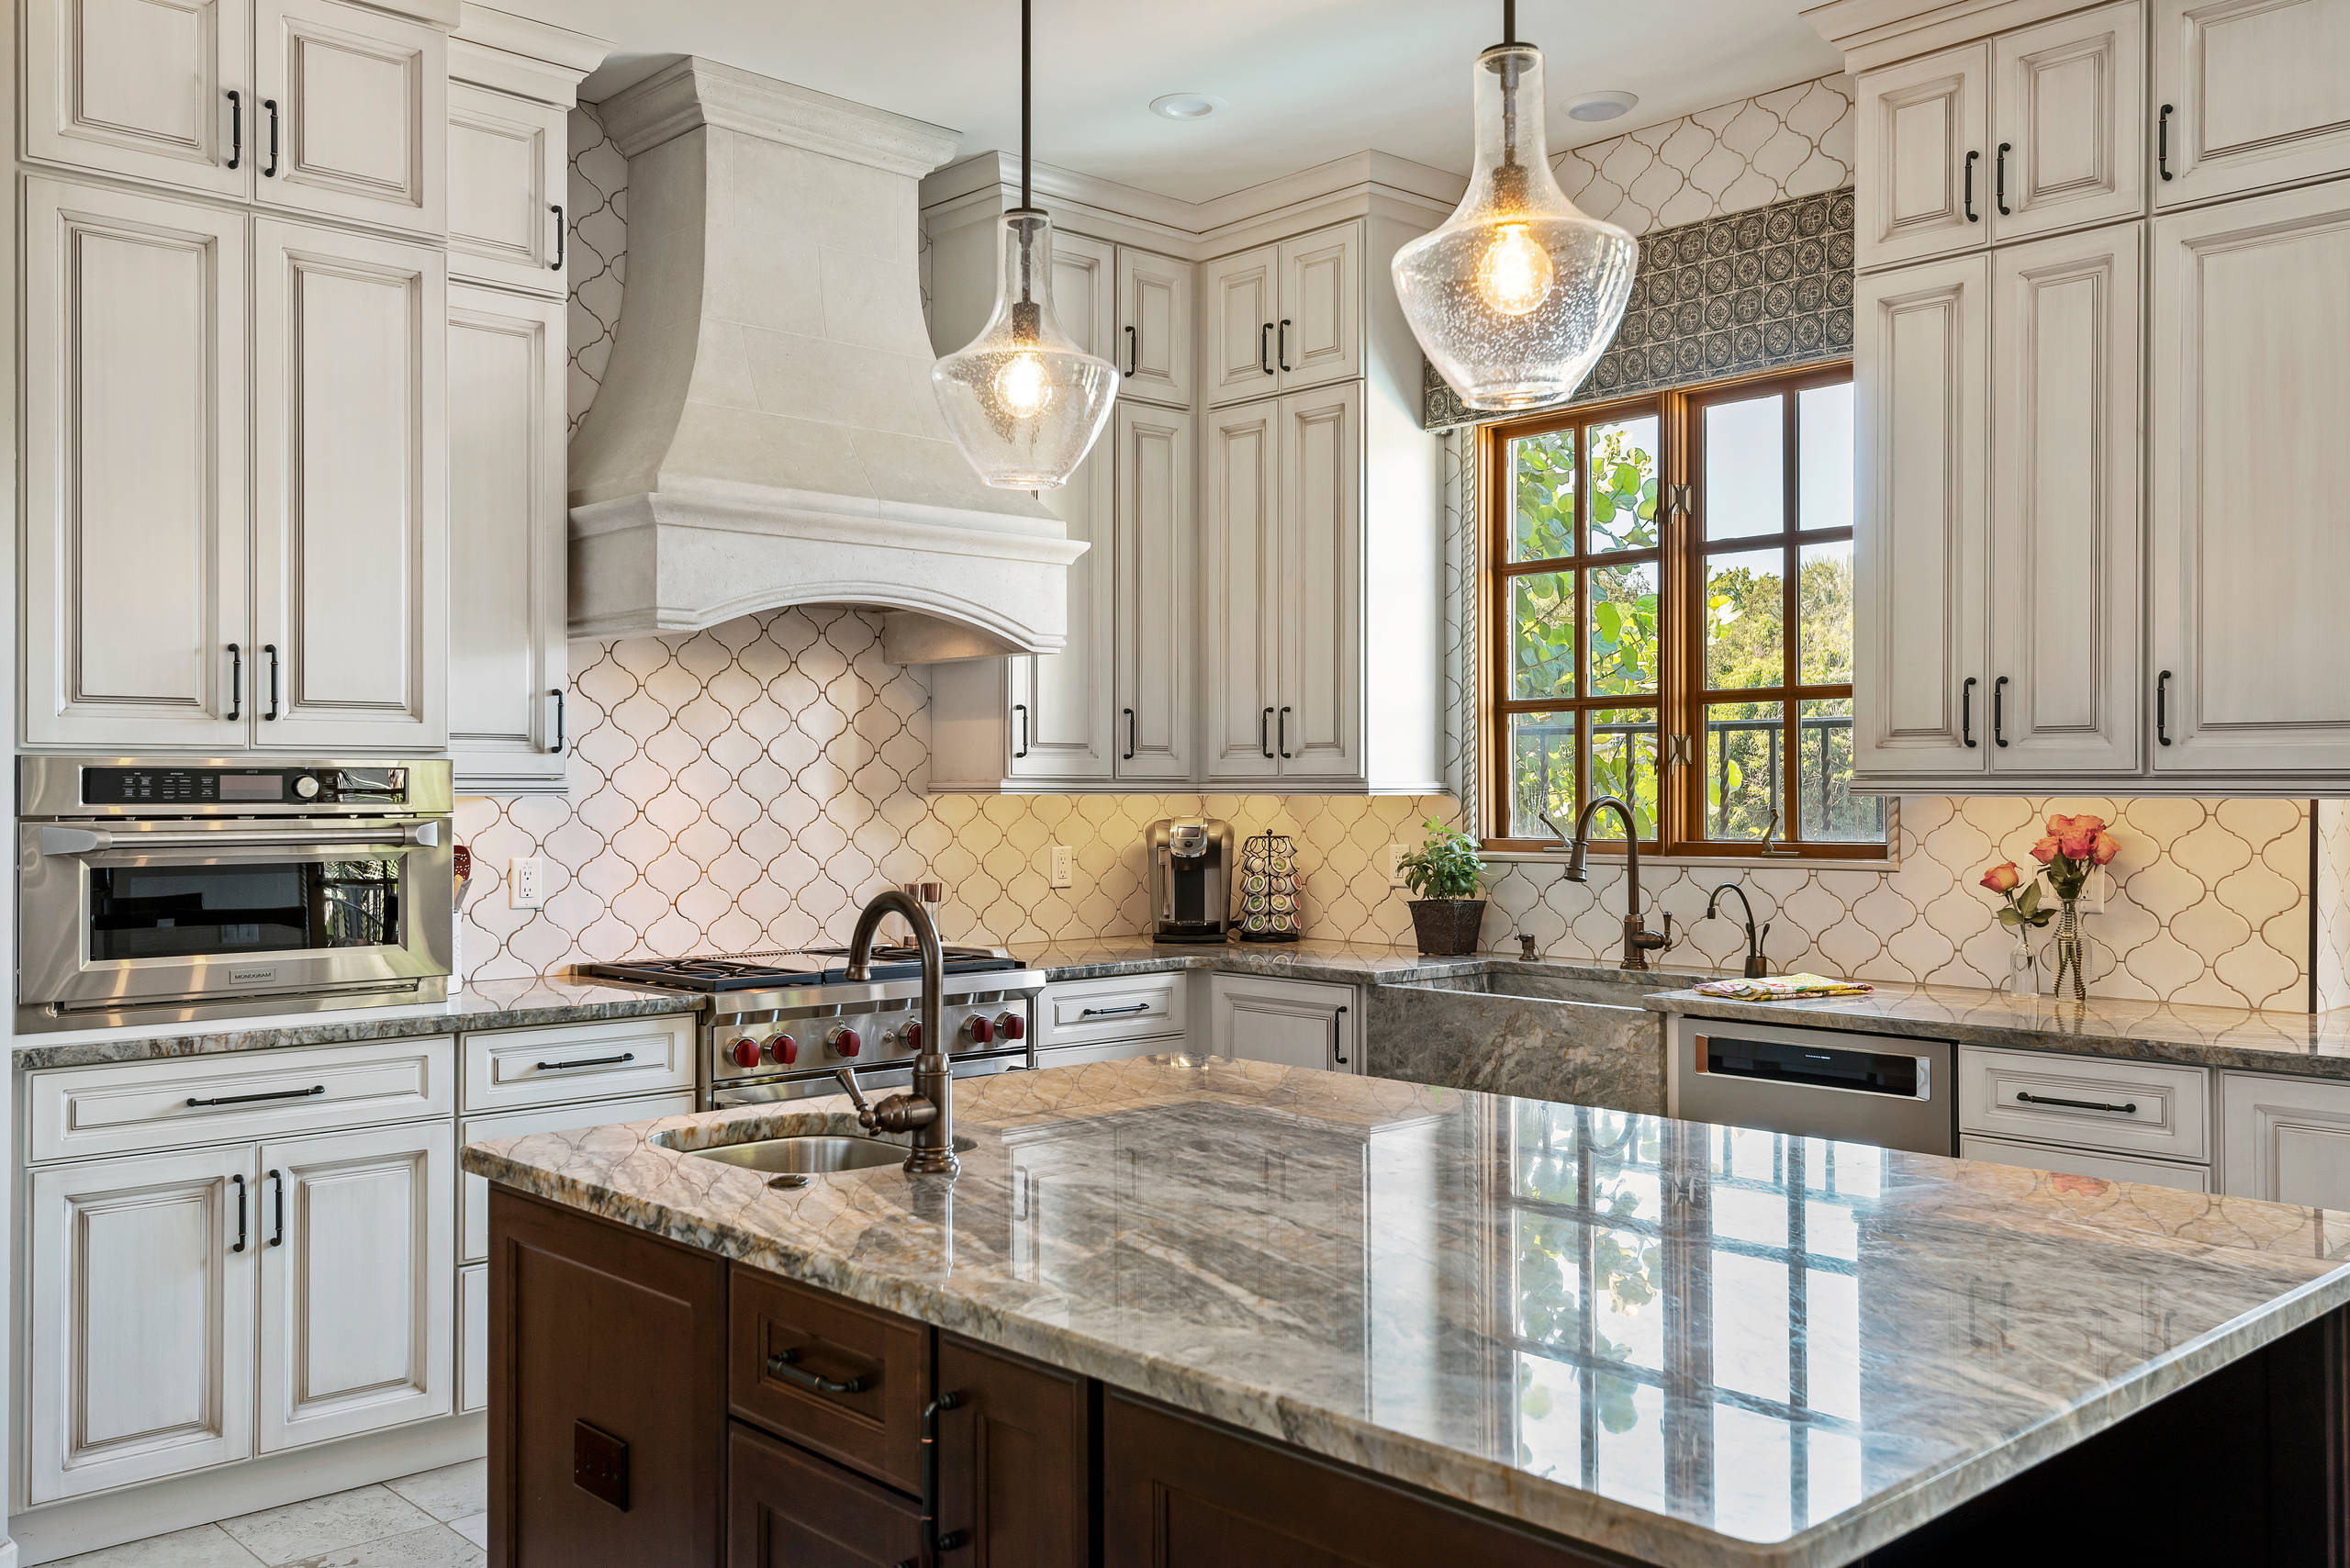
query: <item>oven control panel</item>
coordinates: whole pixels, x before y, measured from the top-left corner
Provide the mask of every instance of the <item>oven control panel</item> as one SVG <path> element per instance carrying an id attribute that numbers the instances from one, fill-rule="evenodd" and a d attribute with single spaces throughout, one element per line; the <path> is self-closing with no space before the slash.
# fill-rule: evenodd
<path id="1" fill-rule="evenodd" d="M 827 1079 L 843 1065 L 862 1069 L 907 1063 L 921 1051 L 919 1014 L 909 1004 L 860 1010 L 825 1009 L 818 1015 L 792 1017 L 768 1013 L 722 1014 L 703 1031 L 710 1082 L 789 1074 Z M 948 1055 L 958 1058 L 979 1053 L 1025 1052 L 1030 1010 L 1026 998 L 1013 996 L 982 1005 L 949 1003 L 941 1012 Z"/>
<path id="2" fill-rule="evenodd" d="M 82 769 L 82 804 L 109 806 L 200 805 L 232 809 L 241 805 L 309 805 L 362 804 L 397 806 L 408 804 L 408 769 L 401 767 L 185 767 L 147 765 L 128 767 L 92 767 Z"/>

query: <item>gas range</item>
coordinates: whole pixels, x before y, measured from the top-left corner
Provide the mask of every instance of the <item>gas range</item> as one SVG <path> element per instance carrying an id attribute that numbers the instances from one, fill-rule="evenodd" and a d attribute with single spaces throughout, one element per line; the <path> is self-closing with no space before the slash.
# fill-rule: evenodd
<path id="1" fill-rule="evenodd" d="M 838 1092 L 837 1068 L 853 1065 L 869 1093 L 906 1086 L 919 1046 L 920 964 L 911 946 L 876 946 L 868 980 L 849 981 L 843 947 L 580 965 L 582 976 L 702 995 L 699 1081 L 700 1107 L 709 1109 Z M 1048 981 L 1000 949 L 948 946 L 941 1016 L 956 1076 L 974 1076 L 1027 1067 L 1035 999 Z"/>

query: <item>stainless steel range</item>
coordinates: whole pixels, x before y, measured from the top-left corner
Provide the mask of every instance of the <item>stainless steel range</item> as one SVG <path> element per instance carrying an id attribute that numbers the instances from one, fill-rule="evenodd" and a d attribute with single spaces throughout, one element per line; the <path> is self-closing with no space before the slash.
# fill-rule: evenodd
<path id="1" fill-rule="evenodd" d="M 698 1082 L 701 1109 L 712 1109 L 840 1092 L 835 1070 L 852 1065 L 868 1091 L 907 1086 L 919 1045 L 920 969 L 912 947 L 877 948 L 870 980 L 855 983 L 845 979 L 845 948 L 582 965 L 582 976 L 704 995 Z M 1035 1003 L 1048 980 L 997 948 L 948 946 L 941 1017 L 956 1077 L 978 1076 L 1028 1067 Z"/>

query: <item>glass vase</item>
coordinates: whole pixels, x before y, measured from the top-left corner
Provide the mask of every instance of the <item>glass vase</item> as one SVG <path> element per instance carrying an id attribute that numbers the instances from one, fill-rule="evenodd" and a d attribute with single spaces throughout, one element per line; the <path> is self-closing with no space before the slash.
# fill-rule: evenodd
<path id="1" fill-rule="evenodd" d="M 2102 947 L 2084 928 L 2077 899 L 2061 900 L 2060 911 L 2042 955 L 2042 966 L 2048 975 L 2051 993 L 2059 998 L 2086 1002 L 2089 982 L 2106 971 Z"/>
<path id="2" fill-rule="evenodd" d="M 2015 941 L 2009 958 L 2009 969 L 2002 991 L 2012 997 L 2036 997 L 2039 991 L 2037 964 L 2032 946 L 2031 927 L 2020 926 L 2014 932 Z"/>

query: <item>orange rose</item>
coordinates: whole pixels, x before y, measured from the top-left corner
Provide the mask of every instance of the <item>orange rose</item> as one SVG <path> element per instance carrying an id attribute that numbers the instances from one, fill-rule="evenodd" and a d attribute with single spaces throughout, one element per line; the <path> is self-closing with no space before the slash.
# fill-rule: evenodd
<path id="1" fill-rule="evenodd" d="M 2043 864 L 2050 863 L 2061 851 L 2060 840 L 2053 834 L 2043 838 L 2034 845 L 2031 852 L 2035 858 Z"/>
<path id="2" fill-rule="evenodd" d="M 2095 835 L 2092 847 L 2092 857 L 2096 865 L 2102 866 L 2109 864 L 2118 855 L 2120 847 L 2118 841 L 2112 834 L 2100 829 Z"/>
<path id="3" fill-rule="evenodd" d="M 1980 885 L 2000 894 L 2010 892 L 2019 886 L 2021 879 L 2016 864 L 2011 860 L 1988 868 L 1981 879 Z"/>
<path id="4" fill-rule="evenodd" d="M 2060 852 L 2068 858 L 2078 861 L 2087 860 L 2091 854 L 2096 841 L 2096 834 L 2092 831 L 2076 829 L 2059 837 Z"/>

